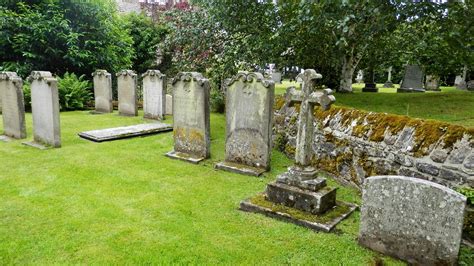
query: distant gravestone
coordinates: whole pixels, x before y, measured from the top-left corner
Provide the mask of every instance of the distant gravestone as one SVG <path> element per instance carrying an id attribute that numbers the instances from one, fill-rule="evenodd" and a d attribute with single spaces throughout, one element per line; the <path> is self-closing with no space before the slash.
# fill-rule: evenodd
<path id="1" fill-rule="evenodd" d="M 364 83 L 364 78 L 363 71 L 361 70 L 359 70 L 356 77 L 356 82 L 359 83 Z"/>
<path id="2" fill-rule="evenodd" d="M 394 86 L 392 80 L 392 66 L 391 66 L 387 69 L 388 75 L 387 80 L 384 84 L 383 87 L 386 88 L 393 88 Z"/>
<path id="3" fill-rule="evenodd" d="M 401 87 L 396 91 L 398 92 L 423 92 L 425 91 L 423 87 L 423 72 L 419 65 L 407 65 L 405 68 L 405 72 L 404 77 L 402 81 Z"/>
<path id="4" fill-rule="evenodd" d="M 166 75 L 162 74 L 159 70 L 149 70 L 142 75 L 143 79 L 143 103 L 144 117 L 149 119 L 162 120 L 164 119 L 165 112 L 166 106 Z"/>
<path id="5" fill-rule="evenodd" d="M 417 265 L 456 265 L 460 245 L 466 200 L 464 196 L 442 185 L 416 178 L 397 176 L 377 176 L 366 179 L 363 190 L 363 203 L 361 209 L 361 222 L 359 236 L 359 243 L 369 248 L 404 260 Z"/>
<path id="6" fill-rule="evenodd" d="M 3 117 L 3 127 L 5 136 L 17 139 L 21 139 L 26 138 L 25 115 L 23 91 L 23 83 L 21 78 L 14 72 L 0 72 L 0 101 L 2 101 L 3 111 L 2 115 Z"/>
<path id="7" fill-rule="evenodd" d="M 210 156 L 210 113 L 209 98 L 210 90 L 209 81 L 203 77 L 201 73 L 193 72 L 181 72 L 174 78 L 172 83 L 173 89 L 173 123 L 174 145 L 174 150 L 166 154 L 170 158 L 178 159 L 194 163 L 198 163 Z"/>
<path id="8" fill-rule="evenodd" d="M 42 71 L 33 71 L 29 78 L 31 85 L 31 100 L 33 121 L 34 143 L 29 142 L 24 144 L 43 149 L 49 146 L 57 148 L 61 147 L 60 122 L 59 105 L 59 101 L 57 83 L 57 79 L 53 77 L 50 72 Z"/>
<path id="9" fill-rule="evenodd" d="M 376 87 L 376 83 L 365 83 L 365 85 L 363 89 L 362 87 L 362 92 L 376 92 L 374 93 L 378 92 L 378 88 Z"/>
<path id="10" fill-rule="evenodd" d="M 274 72 L 271 74 L 272 80 L 276 83 L 277 83 L 281 84 L 282 82 L 282 73 L 280 72 Z"/>
<path id="11" fill-rule="evenodd" d="M 463 80 L 463 77 L 459 75 L 458 74 L 455 78 L 454 86 L 455 86 L 459 85 Z"/>
<path id="12" fill-rule="evenodd" d="M 131 70 L 124 70 L 117 73 L 118 101 L 118 109 L 120 115 L 129 116 L 138 116 L 137 93 L 137 75 Z"/>
<path id="13" fill-rule="evenodd" d="M 92 74 L 93 78 L 94 91 L 95 103 L 95 113 L 113 113 L 113 106 L 112 99 L 113 101 L 112 87 L 112 83 L 111 74 L 104 70 L 97 70 Z"/>
<path id="14" fill-rule="evenodd" d="M 166 115 L 172 115 L 173 113 L 173 99 L 172 95 L 168 94 L 166 94 L 166 112 L 165 110 Z"/>
<path id="15" fill-rule="evenodd" d="M 474 91 L 474 80 L 469 80 L 471 81 L 467 82 L 467 90 L 472 91 Z"/>
<path id="16" fill-rule="evenodd" d="M 217 168 L 229 171 L 257 176 L 270 169 L 271 147 L 272 121 L 272 110 L 274 98 L 274 82 L 270 79 L 265 79 L 261 73 L 239 72 L 234 78 L 230 80 L 227 87 L 226 102 L 226 152 L 225 161 L 217 164 Z"/>
<path id="17" fill-rule="evenodd" d="M 427 75 L 426 78 L 425 85 L 425 89 L 429 91 L 440 91 L 439 81 L 439 77 L 432 75 Z"/>

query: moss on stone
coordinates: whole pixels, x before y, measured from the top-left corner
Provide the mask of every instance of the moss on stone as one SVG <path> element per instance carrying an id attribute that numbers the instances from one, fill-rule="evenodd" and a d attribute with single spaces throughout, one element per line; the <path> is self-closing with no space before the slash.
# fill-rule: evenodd
<path id="1" fill-rule="evenodd" d="M 294 218 L 311 222 L 324 224 L 330 222 L 339 217 L 350 210 L 349 206 L 340 202 L 337 202 L 336 207 L 320 215 L 316 215 L 296 209 L 292 208 L 279 204 L 268 201 L 263 193 L 261 193 L 250 199 L 251 203 L 256 205 L 270 209 L 274 212 L 278 212 L 287 214 Z"/>
<path id="2" fill-rule="evenodd" d="M 275 97 L 274 106 L 274 110 L 279 110 L 285 105 L 286 101 L 285 97 L 280 95 L 276 96 Z"/>

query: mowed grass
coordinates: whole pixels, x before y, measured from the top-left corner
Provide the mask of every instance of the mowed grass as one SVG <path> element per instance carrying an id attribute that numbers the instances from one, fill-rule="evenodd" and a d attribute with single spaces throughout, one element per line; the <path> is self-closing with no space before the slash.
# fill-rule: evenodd
<path id="1" fill-rule="evenodd" d="M 338 226 L 334 233 L 321 233 L 256 214 L 244 213 L 237 209 L 240 201 L 265 190 L 265 185 L 291 165 L 291 161 L 279 152 L 273 151 L 272 171 L 261 178 L 250 177 L 214 170 L 214 163 L 224 158 L 224 140 L 225 118 L 219 114 L 211 114 L 212 158 L 199 166 L 170 159 L 163 155 L 173 148 L 172 133 L 103 143 L 95 143 L 81 139 L 76 134 L 81 131 L 150 122 L 140 118 L 120 117 L 116 115 L 91 115 L 86 112 L 61 112 L 62 148 L 43 151 L 22 145 L 20 141 L 0 143 L 0 264 L 143 264 L 160 263 L 201 264 L 285 264 L 362 265 L 373 264 L 381 259 L 389 265 L 402 264 L 357 245 L 357 238 L 360 214 L 356 212 Z M 339 199 L 361 204 L 359 193 L 354 189 L 340 186 L 330 179 L 330 184 L 339 186 Z M 31 140 L 31 115 L 27 114 L 28 133 Z"/>
<path id="2" fill-rule="evenodd" d="M 382 88 L 383 84 L 378 84 L 379 93 L 362 93 L 363 84 L 353 84 L 354 92 L 349 94 L 345 93 L 335 93 L 336 101 L 335 105 L 354 108 L 367 111 L 406 115 L 411 117 L 443 121 L 468 127 L 474 127 L 474 92 L 462 91 L 458 90 L 453 87 L 441 87 L 441 92 L 411 93 L 396 93 L 396 88 L 386 88 Z M 287 86 L 295 84 L 284 80 L 283 84 L 277 84 L 276 89 L 277 94 L 284 94 Z M 400 85 L 394 84 L 397 88 Z"/>

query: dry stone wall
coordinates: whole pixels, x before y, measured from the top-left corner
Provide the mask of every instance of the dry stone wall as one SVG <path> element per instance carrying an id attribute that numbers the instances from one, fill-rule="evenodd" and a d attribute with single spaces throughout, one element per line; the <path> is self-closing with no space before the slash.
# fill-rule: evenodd
<path id="1" fill-rule="evenodd" d="M 315 134 L 312 146 L 312 164 L 317 167 L 333 174 L 342 181 L 360 187 L 368 176 L 382 175 L 399 175 L 418 178 L 435 182 L 453 188 L 463 185 L 474 187 L 474 129 L 435 121 L 426 121 L 402 116 L 378 113 L 374 113 L 338 107 L 325 111 L 315 109 Z M 296 140 L 298 105 L 290 106 L 282 97 L 275 100 L 275 122 L 273 136 L 275 145 L 289 156 L 294 156 Z"/>

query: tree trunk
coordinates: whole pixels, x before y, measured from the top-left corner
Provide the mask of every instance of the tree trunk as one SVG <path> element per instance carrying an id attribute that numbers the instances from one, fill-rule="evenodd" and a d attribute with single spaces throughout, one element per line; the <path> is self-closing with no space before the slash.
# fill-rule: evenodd
<path id="1" fill-rule="evenodd" d="M 355 69 L 354 58 L 353 54 L 348 56 L 344 56 L 343 61 L 340 84 L 340 92 L 352 92 L 352 79 Z"/>

